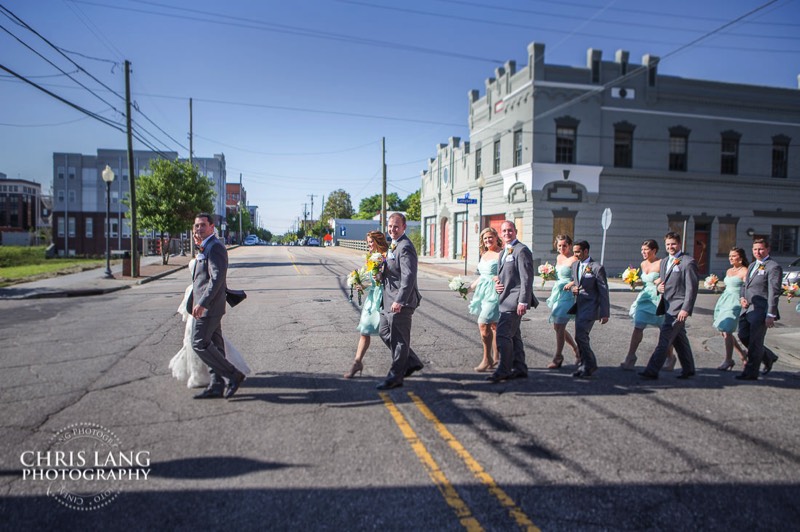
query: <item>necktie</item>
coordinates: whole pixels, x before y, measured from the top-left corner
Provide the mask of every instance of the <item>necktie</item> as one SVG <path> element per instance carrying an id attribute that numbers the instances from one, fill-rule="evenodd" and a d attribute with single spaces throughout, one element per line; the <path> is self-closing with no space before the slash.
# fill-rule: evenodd
<path id="1" fill-rule="evenodd" d="M 750 278 L 754 277 L 756 274 L 756 273 L 758 270 L 762 265 L 761 261 L 756 261 L 750 275 Z"/>
<path id="2" fill-rule="evenodd" d="M 584 274 L 586 266 L 586 264 L 582 262 L 580 263 L 579 272 L 579 278 L 582 278 Z"/>

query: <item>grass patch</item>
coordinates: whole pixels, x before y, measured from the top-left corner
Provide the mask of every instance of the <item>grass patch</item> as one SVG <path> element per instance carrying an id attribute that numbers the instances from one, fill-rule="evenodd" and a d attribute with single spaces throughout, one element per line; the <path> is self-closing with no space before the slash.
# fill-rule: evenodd
<path id="1" fill-rule="evenodd" d="M 0 246 L 0 287 L 25 282 L 72 273 L 103 266 L 106 262 L 101 259 L 86 259 L 73 257 L 45 259 L 45 246 L 28 247 L 16 246 Z"/>

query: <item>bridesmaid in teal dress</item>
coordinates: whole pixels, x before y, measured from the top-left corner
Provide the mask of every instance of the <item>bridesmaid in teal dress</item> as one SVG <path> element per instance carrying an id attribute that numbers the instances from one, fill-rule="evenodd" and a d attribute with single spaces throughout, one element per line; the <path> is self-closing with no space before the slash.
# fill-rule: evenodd
<path id="1" fill-rule="evenodd" d="M 383 291 L 381 284 L 369 274 L 370 284 L 362 295 L 363 304 L 359 323 L 357 327 L 360 336 L 355 359 L 349 372 L 344 374 L 344 378 L 352 378 L 363 370 L 363 359 L 370 344 L 372 336 L 378 335 L 380 316 L 380 309 Z M 366 241 L 369 248 L 365 258 L 365 263 L 371 254 L 378 252 L 385 256 L 388 250 L 388 245 L 384 234 L 379 231 L 372 231 L 367 234 Z"/>
<path id="2" fill-rule="evenodd" d="M 483 357 L 481 363 L 474 370 L 480 372 L 490 371 L 498 362 L 495 333 L 500 314 L 499 310 L 498 295 L 495 288 L 494 279 L 497 273 L 499 254 L 502 248 L 499 243 L 499 237 L 495 229 L 489 227 L 480 232 L 479 245 L 480 260 L 478 266 L 479 277 L 470 285 L 469 291 L 475 292 L 469 306 L 469 313 L 478 316 L 478 327 L 480 332 L 483 348 Z"/>
<path id="3" fill-rule="evenodd" d="M 619 366 L 625 370 L 633 370 L 637 360 L 636 352 L 643 338 L 643 332 L 645 328 L 650 327 L 660 328 L 664 320 L 664 316 L 657 316 L 656 312 L 659 300 L 659 295 L 657 291 L 657 285 L 661 282 L 659 278 L 661 261 L 656 255 L 659 249 L 658 243 L 654 240 L 649 239 L 642 242 L 641 253 L 644 260 L 640 264 L 641 277 L 644 287 L 630 307 L 629 313 L 634 323 L 634 329 L 630 340 L 629 351 L 624 362 Z M 677 359 L 670 346 L 668 353 L 668 359 L 664 367 L 665 371 L 673 371 Z"/>
<path id="4" fill-rule="evenodd" d="M 549 322 L 553 324 L 556 335 L 556 352 L 552 361 L 546 368 L 551 369 L 559 369 L 563 363 L 563 349 L 566 342 L 574 351 L 577 364 L 579 359 L 578 347 L 573 338 L 566 329 L 566 325 L 574 316 L 569 315 L 568 312 L 575 302 L 574 296 L 570 290 L 573 284 L 572 279 L 572 264 L 578 259 L 573 256 L 571 236 L 566 235 L 558 235 L 555 240 L 554 245 L 558 252 L 555 267 L 557 278 L 550 295 L 546 302 L 551 311 Z"/>
<path id="5" fill-rule="evenodd" d="M 717 369 L 722 371 L 731 370 L 735 365 L 732 357 L 734 347 L 738 353 L 743 364 L 746 362 L 746 353 L 735 337 L 738 327 L 739 316 L 741 312 L 740 295 L 742 286 L 746 278 L 748 262 L 745 251 L 741 248 L 733 247 L 729 253 L 729 261 L 732 267 L 727 270 L 724 281 L 725 289 L 719 298 L 715 307 L 713 325 L 723 336 L 725 344 L 725 358 L 723 362 Z"/>

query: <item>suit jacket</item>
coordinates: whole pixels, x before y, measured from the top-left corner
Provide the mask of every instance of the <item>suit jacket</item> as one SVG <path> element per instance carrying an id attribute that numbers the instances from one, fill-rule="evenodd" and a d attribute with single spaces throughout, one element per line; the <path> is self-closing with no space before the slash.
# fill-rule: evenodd
<path id="1" fill-rule="evenodd" d="M 579 289 L 576 300 L 576 320 L 588 320 L 593 321 L 610 317 L 610 309 L 609 292 L 606 273 L 603 266 L 589 257 L 583 276 L 579 276 L 581 261 L 575 261 L 572 265 L 572 274 Z"/>
<path id="2" fill-rule="evenodd" d="M 215 236 L 207 241 L 202 253 L 198 255 L 192 274 L 193 284 L 192 294 L 187 303 L 187 309 L 190 313 L 194 304 L 198 304 L 208 309 L 205 317 L 221 316 L 225 314 L 226 294 L 226 278 L 228 263 L 227 249 Z"/>
<path id="3" fill-rule="evenodd" d="M 757 271 L 755 261 L 749 266 L 746 281 L 742 284 L 741 295 L 750 303 L 744 313 L 758 313 L 763 321 L 769 313 L 777 318 L 780 318 L 778 307 L 779 299 L 782 292 L 781 287 L 783 272 L 781 266 L 768 256 Z"/>
<path id="4" fill-rule="evenodd" d="M 396 245 L 395 249 L 388 252 L 382 268 L 383 292 L 383 306 L 387 311 L 394 302 L 412 308 L 417 308 L 422 298 L 418 290 L 417 285 L 418 257 L 413 244 L 405 234 L 395 241 Z"/>
<path id="5" fill-rule="evenodd" d="M 664 307 L 665 312 L 676 318 L 680 310 L 685 310 L 690 315 L 692 314 L 698 291 L 698 272 L 695 260 L 689 255 L 682 253 L 676 258 L 680 261 L 667 271 L 670 262 L 669 257 L 661 260 L 660 277 L 663 281 L 665 290 L 663 294 L 659 305 Z"/>
<path id="6" fill-rule="evenodd" d="M 523 303 L 530 308 L 536 308 L 539 303 L 533 292 L 533 282 L 534 278 L 532 254 L 528 247 L 517 240 L 510 254 L 504 246 L 498 265 L 498 275 L 499 281 L 504 287 L 503 292 L 499 294 L 499 308 L 501 312 L 516 312 L 518 304 Z"/>

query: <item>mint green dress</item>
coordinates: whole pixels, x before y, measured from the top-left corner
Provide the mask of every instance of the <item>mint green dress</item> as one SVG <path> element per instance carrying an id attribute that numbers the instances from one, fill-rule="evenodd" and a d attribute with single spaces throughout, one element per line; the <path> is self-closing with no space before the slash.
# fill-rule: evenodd
<path id="1" fill-rule="evenodd" d="M 371 283 L 363 295 L 364 298 L 360 320 L 357 329 L 363 336 L 373 336 L 378 335 L 380 320 L 380 309 L 382 301 L 383 290 L 382 285 L 376 284 L 370 273 L 367 273 Z"/>
<path id="2" fill-rule="evenodd" d="M 561 324 L 565 324 L 575 317 L 567 313 L 576 301 L 571 291 L 565 291 L 564 288 L 572 279 L 572 269 L 571 265 L 556 266 L 556 281 L 552 288 L 550 297 L 546 300 L 546 304 L 551 310 L 549 318 L 549 323 Z"/>
<path id="3" fill-rule="evenodd" d="M 643 288 L 630 308 L 629 314 L 634 322 L 634 327 L 638 329 L 643 329 L 647 327 L 660 327 L 663 323 L 665 317 L 656 315 L 659 298 L 655 282 L 659 277 L 661 273 L 657 272 L 646 273 L 641 275 L 641 279 L 644 284 Z"/>
<path id="4" fill-rule="evenodd" d="M 726 276 L 724 280 L 725 289 L 720 296 L 715 306 L 714 313 L 713 325 L 717 330 L 727 333 L 733 333 L 737 331 L 739 316 L 741 312 L 740 295 L 741 288 L 743 284 L 743 280 L 737 276 Z"/>
<path id="5" fill-rule="evenodd" d="M 494 278 L 497 274 L 498 266 L 498 259 L 492 260 L 481 260 L 478 265 L 479 278 L 469 305 L 469 312 L 474 315 L 478 315 L 478 324 L 497 323 L 500 317 L 498 297 L 495 287 Z"/>

